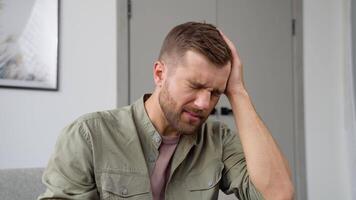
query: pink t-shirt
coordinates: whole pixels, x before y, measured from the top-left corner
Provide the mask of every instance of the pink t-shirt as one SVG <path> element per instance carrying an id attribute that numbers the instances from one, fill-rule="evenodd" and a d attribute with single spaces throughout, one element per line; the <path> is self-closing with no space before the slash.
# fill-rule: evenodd
<path id="1" fill-rule="evenodd" d="M 173 137 L 162 136 L 162 142 L 159 148 L 159 154 L 152 173 L 150 179 L 152 192 L 153 196 L 153 200 L 164 200 L 165 198 L 165 189 L 166 183 L 169 177 L 170 169 L 170 161 L 173 155 L 177 145 L 180 137 L 179 136 Z"/>

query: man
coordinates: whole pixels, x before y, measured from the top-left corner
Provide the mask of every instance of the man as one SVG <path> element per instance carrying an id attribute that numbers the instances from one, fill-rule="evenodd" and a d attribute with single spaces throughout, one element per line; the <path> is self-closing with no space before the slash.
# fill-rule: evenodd
<path id="1" fill-rule="evenodd" d="M 113 110 L 88 114 L 81 117 L 63 130 L 43 177 L 48 190 L 38 199 L 152 199 L 157 200 L 170 199 L 217 199 L 219 189 L 228 194 L 234 193 L 239 199 L 293 199 L 293 188 L 289 167 L 272 136 L 256 112 L 244 85 L 242 73 L 242 65 L 236 49 L 230 40 L 212 25 L 203 23 L 188 22 L 177 26 L 171 30 L 165 39 L 158 59 L 154 65 L 153 75 L 156 87 L 152 95 L 145 95 L 130 106 Z M 234 133 L 220 122 L 206 120 L 222 94 L 227 95 L 232 107 L 238 133 Z"/>

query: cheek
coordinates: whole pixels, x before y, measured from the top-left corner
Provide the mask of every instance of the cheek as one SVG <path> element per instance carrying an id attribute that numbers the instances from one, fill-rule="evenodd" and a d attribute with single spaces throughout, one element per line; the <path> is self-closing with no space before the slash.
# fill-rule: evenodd
<path id="1" fill-rule="evenodd" d="M 171 84 L 168 90 L 174 100 L 175 101 L 176 101 L 179 106 L 183 106 L 190 103 L 190 102 L 194 101 L 195 95 L 194 91 L 189 88 L 185 87 L 185 86 L 178 83 L 179 84 Z"/>
<path id="2" fill-rule="evenodd" d="M 191 105 L 194 105 L 194 102 L 196 98 L 196 93 L 192 90 L 188 89 L 182 93 L 180 97 L 181 99 L 181 101 L 184 106 L 189 105 L 187 106 Z"/>
<path id="3" fill-rule="evenodd" d="M 193 104 L 194 106 L 194 95 L 190 95 L 186 93 L 184 94 L 182 94 L 179 98 L 179 106 L 182 108 L 188 107 L 192 107 Z"/>
<path id="4" fill-rule="evenodd" d="M 213 97 L 213 98 L 210 103 L 210 106 L 211 110 L 215 107 L 218 102 L 220 98 L 218 97 Z"/>

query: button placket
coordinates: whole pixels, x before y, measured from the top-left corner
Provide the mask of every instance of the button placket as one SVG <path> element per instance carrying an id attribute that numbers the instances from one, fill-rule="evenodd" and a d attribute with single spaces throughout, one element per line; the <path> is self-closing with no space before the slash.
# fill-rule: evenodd
<path id="1" fill-rule="evenodd" d="M 151 162 L 154 162 L 156 160 L 154 155 L 150 155 L 148 159 L 150 163 Z"/>

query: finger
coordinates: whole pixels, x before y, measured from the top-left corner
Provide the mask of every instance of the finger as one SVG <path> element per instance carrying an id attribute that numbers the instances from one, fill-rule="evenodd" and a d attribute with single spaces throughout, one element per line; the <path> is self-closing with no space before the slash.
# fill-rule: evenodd
<path id="1" fill-rule="evenodd" d="M 232 41 L 219 29 L 217 29 L 220 33 L 223 38 L 228 45 L 232 53 L 233 59 L 237 61 L 234 62 L 239 61 L 236 63 L 241 63 L 239 54 L 237 50 L 237 49 Z"/>
<path id="2" fill-rule="evenodd" d="M 236 48 L 232 41 L 219 29 L 218 30 L 225 41 L 228 45 L 231 50 L 236 49 Z"/>

